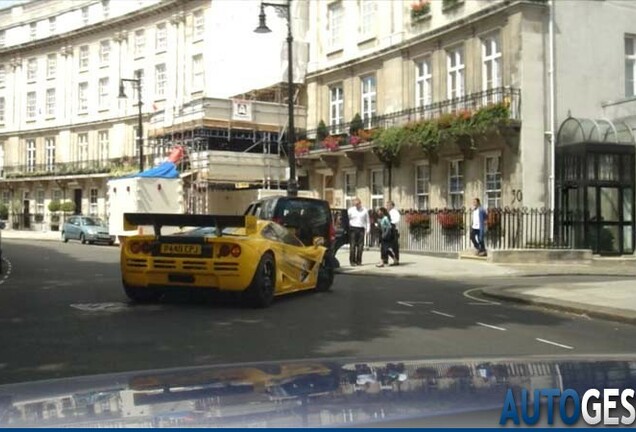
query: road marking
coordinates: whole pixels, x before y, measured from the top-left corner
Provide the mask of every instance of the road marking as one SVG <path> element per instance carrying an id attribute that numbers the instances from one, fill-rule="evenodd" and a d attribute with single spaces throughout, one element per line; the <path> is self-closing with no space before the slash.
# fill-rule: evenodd
<path id="1" fill-rule="evenodd" d="M 3 257 L 2 260 L 3 261 L 7 264 L 6 272 L 2 275 L 2 279 L 0 280 L 0 284 L 4 283 L 9 277 L 12 271 L 12 263 L 7 258 Z M 1 261 L 0 264 L 1 265 L 2 265 Z"/>
<path id="2" fill-rule="evenodd" d="M 397 301 L 397 305 L 398 304 L 409 307 L 414 307 L 414 305 L 419 304 L 425 304 L 429 305 L 434 303 L 433 302 L 417 301 Z"/>
<path id="3" fill-rule="evenodd" d="M 117 311 L 129 309 L 129 305 L 122 303 L 93 303 L 89 304 L 71 304 L 70 307 L 83 311 L 92 312 L 100 312 Z"/>
<path id="4" fill-rule="evenodd" d="M 475 323 L 481 326 L 497 330 L 502 331 L 508 331 L 504 328 L 500 327 L 483 323 L 479 322 L 477 322 Z"/>
<path id="5" fill-rule="evenodd" d="M 573 347 L 543 339 L 539 338 L 536 338 L 537 341 L 555 346 L 571 350 L 575 348 Z"/>
<path id="6" fill-rule="evenodd" d="M 481 288 L 473 288 L 463 292 L 463 296 L 470 299 L 475 301 L 476 302 L 493 305 L 500 305 L 501 303 L 483 299 L 472 296 L 470 293 L 474 291 L 481 290 Z"/>
<path id="7" fill-rule="evenodd" d="M 455 316 L 453 315 L 444 313 L 439 311 L 433 310 L 429 311 L 434 314 L 441 315 L 439 316 L 444 316 L 450 318 L 454 318 Z"/>
<path id="8" fill-rule="evenodd" d="M 413 307 L 413 305 L 407 302 L 399 301 L 396 303 L 404 306 Z"/>
<path id="9" fill-rule="evenodd" d="M 481 306 L 491 306 L 498 305 L 493 303 L 475 302 L 469 302 L 468 305 Z"/>

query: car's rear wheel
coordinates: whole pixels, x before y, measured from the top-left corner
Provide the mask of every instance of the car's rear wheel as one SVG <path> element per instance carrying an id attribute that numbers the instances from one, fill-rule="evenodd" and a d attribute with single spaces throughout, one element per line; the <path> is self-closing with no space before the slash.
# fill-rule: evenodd
<path id="1" fill-rule="evenodd" d="M 162 296 L 162 292 L 155 288 L 138 287 L 134 287 L 127 284 L 123 282 L 123 286 L 125 293 L 129 299 L 136 303 L 146 303 L 158 301 Z"/>
<path id="2" fill-rule="evenodd" d="M 327 252 L 324 256 L 319 269 L 318 274 L 316 288 L 317 291 L 324 292 L 328 291 L 331 289 L 334 279 L 334 265 L 329 253 Z"/>
<path id="3" fill-rule="evenodd" d="M 82 244 L 86 244 L 86 240 L 84 235 L 85 234 L 81 233 L 79 239 L 80 240 Z"/>
<path id="4" fill-rule="evenodd" d="M 258 308 L 267 308 L 272 302 L 274 297 L 276 276 L 274 256 L 270 253 L 266 253 L 262 257 L 259 263 L 251 283 L 245 293 L 247 302 L 250 306 Z"/>
<path id="5" fill-rule="evenodd" d="M 67 237 L 65 232 L 62 232 L 62 238 L 63 242 L 67 243 L 69 239 L 67 238 L 69 237 Z"/>

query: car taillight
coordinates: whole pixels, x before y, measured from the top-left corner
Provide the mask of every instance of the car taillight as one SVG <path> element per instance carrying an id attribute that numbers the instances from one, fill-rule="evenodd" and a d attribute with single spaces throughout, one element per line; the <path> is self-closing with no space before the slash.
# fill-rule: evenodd
<path id="1" fill-rule="evenodd" d="M 239 245 L 234 245 L 231 249 L 231 255 L 236 258 L 240 256 L 241 252 L 241 249 Z"/>
<path id="2" fill-rule="evenodd" d="M 130 242 L 129 246 L 130 250 L 133 254 L 138 254 L 141 252 L 142 248 L 142 244 L 140 242 L 132 241 L 134 242 Z"/>
<path id="3" fill-rule="evenodd" d="M 333 223 L 332 222 L 329 226 L 329 235 L 332 242 L 335 242 L 336 236 L 336 231 L 335 227 Z"/>
<path id="4" fill-rule="evenodd" d="M 217 257 L 221 258 L 230 256 L 230 255 L 235 258 L 239 257 L 241 253 L 241 248 L 239 245 L 231 244 L 222 244 L 220 247 L 219 252 Z"/>
<path id="5" fill-rule="evenodd" d="M 152 245 L 150 242 L 138 241 L 131 241 L 129 244 L 130 251 L 134 254 L 139 254 L 141 253 L 146 254 L 150 254 L 152 250 Z"/>
<path id="6" fill-rule="evenodd" d="M 152 250 L 152 246 L 151 243 L 147 242 L 145 242 L 143 243 L 141 248 L 143 253 L 146 254 L 150 254 Z"/>

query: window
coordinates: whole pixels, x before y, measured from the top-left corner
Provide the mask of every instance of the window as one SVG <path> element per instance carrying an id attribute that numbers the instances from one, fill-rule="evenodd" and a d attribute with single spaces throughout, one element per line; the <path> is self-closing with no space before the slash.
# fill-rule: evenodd
<path id="1" fill-rule="evenodd" d="M 450 99 L 459 98 L 464 96 L 464 67 L 463 48 L 459 47 L 451 50 L 447 53 L 447 67 L 448 71 L 447 84 L 447 97 Z"/>
<path id="2" fill-rule="evenodd" d="M 135 32 L 134 37 L 134 54 L 137 58 L 143 56 L 146 47 L 146 43 L 145 30 L 141 29 Z"/>
<path id="3" fill-rule="evenodd" d="M 54 34 L 56 30 L 56 17 L 50 17 L 48 21 L 49 23 L 49 32 L 50 34 Z"/>
<path id="4" fill-rule="evenodd" d="M 463 172 L 463 167 L 464 165 L 462 160 L 450 161 L 449 168 L 449 199 L 450 207 L 454 209 L 461 209 L 464 204 L 464 195 Z"/>
<path id="5" fill-rule="evenodd" d="M 361 91 L 362 95 L 362 118 L 367 128 L 371 127 L 371 121 L 376 113 L 376 80 L 374 75 L 363 77 L 361 80 L 362 87 Z"/>
<path id="6" fill-rule="evenodd" d="M 145 69 L 137 69 L 139 70 L 135 70 L 134 75 L 136 79 L 139 79 L 142 87 L 143 89 L 144 75 L 145 77 L 144 70 Z M 133 100 L 138 100 L 138 93 L 137 93 L 139 90 L 136 84 L 133 87 Z"/>
<path id="7" fill-rule="evenodd" d="M 44 190 L 40 189 L 38 189 L 36 193 L 36 214 L 39 215 L 43 215 L 44 213 L 45 192 Z"/>
<path id="8" fill-rule="evenodd" d="M 88 134 L 84 133 L 78 135 L 78 150 L 77 154 L 79 162 L 87 162 L 89 158 L 88 145 Z"/>
<path id="9" fill-rule="evenodd" d="M 46 164 L 46 171 L 49 172 L 54 171 L 55 165 L 55 138 L 45 138 Z"/>
<path id="10" fill-rule="evenodd" d="M 100 46 L 100 62 L 102 66 L 104 66 L 108 64 L 110 56 L 110 41 L 106 40 L 105 41 L 101 41 Z"/>
<path id="11" fill-rule="evenodd" d="M 34 23 L 30 23 L 30 39 L 32 40 L 36 39 L 37 35 L 37 23 L 33 22 Z"/>
<path id="12" fill-rule="evenodd" d="M 155 66 L 155 95 L 158 97 L 164 97 L 165 93 L 166 81 L 166 68 L 165 64 L 160 64 Z"/>
<path id="13" fill-rule="evenodd" d="M 99 109 L 107 109 L 109 102 L 109 78 L 106 77 L 99 80 L 99 100 L 98 98 Z"/>
<path id="14" fill-rule="evenodd" d="M 6 70 L 5 65 L 0 65 L 0 86 L 4 86 L 5 85 L 6 77 Z"/>
<path id="15" fill-rule="evenodd" d="M 102 10 L 104 18 L 108 18 L 110 13 L 110 1 L 108 0 L 102 0 Z"/>
<path id="16" fill-rule="evenodd" d="M 100 161 L 104 161 L 108 159 L 109 155 L 109 132 L 106 130 L 98 132 L 98 158 Z"/>
<path id="17" fill-rule="evenodd" d="M 78 111 L 81 112 L 86 112 L 88 109 L 88 84 L 87 82 L 83 82 L 79 84 L 78 89 Z"/>
<path id="18" fill-rule="evenodd" d="M 35 140 L 31 139 L 26 141 L 26 158 L 27 172 L 35 172 L 36 154 L 36 149 Z"/>
<path id="19" fill-rule="evenodd" d="M 353 200 L 356 195 L 356 173 L 353 171 L 349 172 L 344 173 L 343 185 L 345 208 L 349 208 L 353 206 Z"/>
<path id="20" fill-rule="evenodd" d="M 204 14 L 202 10 L 194 11 L 193 18 L 194 38 L 199 39 L 203 37 L 205 29 L 205 25 Z"/>
<path id="21" fill-rule="evenodd" d="M 88 24 L 89 20 L 89 10 L 88 6 L 84 6 L 86 7 L 82 7 L 81 10 L 82 20 L 84 24 Z"/>
<path id="22" fill-rule="evenodd" d="M 97 216 L 98 214 L 98 189 L 96 188 L 92 188 L 90 189 L 89 200 L 90 205 L 89 208 L 89 214 L 92 216 Z"/>
<path id="23" fill-rule="evenodd" d="M 4 205 L 9 205 L 10 201 L 10 192 L 8 191 L 3 191 L 2 194 L 2 203 L 6 204 Z M 0 166 L 0 171 L 2 171 L 2 166 Z M 1 144 L 0 146 L 1 148 Z"/>
<path id="24" fill-rule="evenodd" d="M 361 0 L 360 7 L 360 15 L 361 19 L 360 32 L 362 36 L 374 36 L 376 29 L 376 17 L 377 5 L 375 0 Z"/>
<path id="25" fill-rule="evenodd" d="M 31 82 L 36 80 L 37 76 L 37 60 L 36 58 L 32 58 L 28 60 L 27 65 L 27 80 Z"/>
<path id="26" fill-rule="evenodd" d="M 384 177 L 382 169 L 371 170 L 371 209 L 375 210 L 383 206 L 384 199 Z"/>
<path id="27" fill-rule="evenodd" d="M 61 202 L 62 200 L 62 190 L 58 189 L 54 189 L 52 193 L 52 200 L 55 201 Z"/>
<path id="28" fill-rule="evenodd" d="M 0 97 L 0 123 L 4 123 L 5 117 L 5 99 L 4 97 Z"/>
<path id="29" fill-rule="evenodd" d="M 331 127 L 331 133 L 340 133 L 340 127 L 344 122 L 344 106 L 343 89 L 341 85 L 337 85 L 330 88 L 330 118 L 329 123 Z"/>
<path id="30" fill-rule="evenodd" d="M 6 43 L 6 39 L 5 32 L 4 30 L 0 30 L 0 47 L 4 47 Z"/>
<path id="31" fill-rule="evenodd" d="M 203 90 L 204 86 L 204 76 L 203 57 L 202 53 L 197 55 L 193 56 L 192 65 L 192 86 L 193 91 L 198 91 Z"/>
<path id="32" fill-rule="evenodd" d="M 55 116 L 56 94 L 55 88 L 51 88 L 46 90 L 46 115 L 47 117 L 51 117 Z"/>
<path id="33" fill-rule="evenodd" d="M 625 39 L 625 96 L 628 97 L 636 96 L 636 36 L 626 36 Z"/>
<path id="34" fill-rule="evenodd" d="M 79 68 L 82 69 L 87 69 L 89 65 L 89 47 L 88 45 L 84 45 L 80 47 L 79 54 Z"/>
<path id="35" fill-rule="evenodd" d="M 501 55 L 502 57 L 499 34 L 495 34 L 484 38 L 482 42 L 482 55 L 483 61 L 482 72 L 483 90 L 487 92 L 486 94 L 487 102 L 499 102 L 498 97 L 493 90 L 502 86 L 501 67 Z"/>
<path id="36" fill-rule="evenodd" d="M 488 208 L 500 208 L 502 203 L 502 189 L 501 156 L 492 156 L 486 157 L 485 164 L 485 174 L 486 196 L 486 204 Z"/>
<path id="37" fill-rule="evenodd" d="M 416 63 L 416 102 L 418 107 L 426 106 L 432 103 L 432 72 L 430 58 L 426 58 Z"/>
<path id="38" fill-rule="evenodd" d="M 341 2 L 329 4 L 328 9 L 329 40 L 328 43 L 329 47 L 336 48 L 340 46 L 342 42 L 343 8 Z"/>
<path id="39" fill-rule="evenodd" d="M 156 51 L 165 51 L 167 44 L 167 31 L 165 23 L 161 23 L 156 26 L 155 45 Z"/>
<path id="40" fill-rule="evenodd" d="M 37 101 L 36 96 L 36 92 L 28 92 L 27 95 L 27 119 L 35 119 L 36 115 L 36 103 Z"/>
<path id="41" fill-rule="evenodd" d="M 430 205 L 429 200 L 430 176 L 430 164 L 420 164 L 416 166 L 415 179 L 415 197 L 416 201 L 415 205 L 417 210 L 428 210 Z"/>
<path id="42" fill-rule="evenodd" d="M 57 55 L 55 54 L 49 54 L 47 57 L 47 78 L 51 78 L 55 77 L 57 64 Z"/>
<path id="43" fill-rule="evenodd" d="M 0 141 L 0 178 L 4 178 L 4 165 L 5 145 L 3 141 Z M 9 198 L 9 192 L 7 191 L 3 191 L 2 196 L 2 203 L 7 204 L 8 204 Z"/>

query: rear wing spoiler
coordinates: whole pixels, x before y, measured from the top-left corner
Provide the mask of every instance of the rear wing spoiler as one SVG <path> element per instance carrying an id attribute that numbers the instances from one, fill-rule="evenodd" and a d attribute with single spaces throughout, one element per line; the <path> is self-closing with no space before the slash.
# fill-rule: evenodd
<path id="1" fill-rule="evenodd" d="M 155 236 L 161 236 L 161 228 L 165 226 L 180 227 L 216 227 L 217 235 L 221 237 L 223 229 L 228 228 L 245 228 L 247 234 L 256 231 L 256 226 L 257 218 L 253 216 L 206 215 L 204 214 L 175 214 L 153 213 L 124 213 L 124 230 L 134 230 L 141 226 L 153 226 Z"/>

